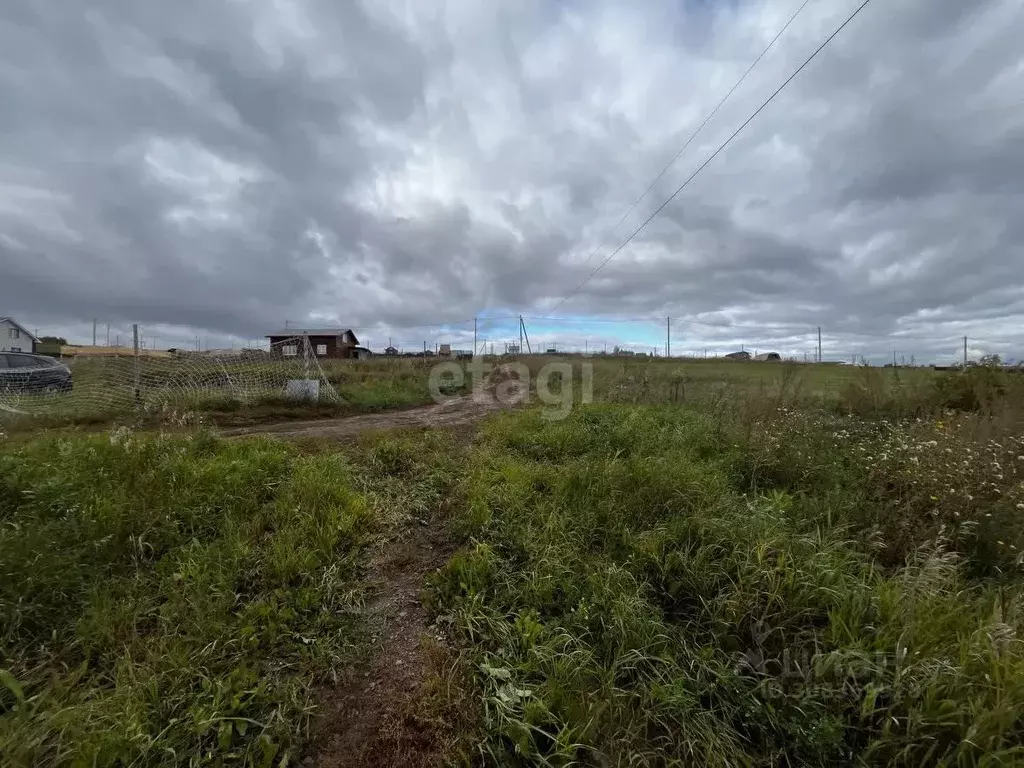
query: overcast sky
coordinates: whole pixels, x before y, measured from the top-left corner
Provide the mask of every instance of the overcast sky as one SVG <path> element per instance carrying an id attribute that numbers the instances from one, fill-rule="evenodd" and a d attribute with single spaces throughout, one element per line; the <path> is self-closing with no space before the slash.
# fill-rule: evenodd
<path id="1" fill-rule="evenodd" d="M 357 327 L 376 348 L 392 337 L 406 344 L 472 338 L 472 323 L 450 330 L 402 328 L 490 315 L 572 316 L 574 323 L 534 322 L 539 343 L 664 345 L 664 317 L 673 317 L 675 351 L 762 345 L 797 355 L 811 349 L 822 325 L 827 355 L 902 353 L 951 359 L 968 333 L 973 354 L 991 350 L 1021 357 L 1024 328 L 1024 7 L 1021 0 L 875 0 L 637 238 L 566 303 L 559 305 L 859 4 L 859 0 L 813 0 L 630 218 L 614 225 L 798 7 L 803 0 L 519 0 L 515 2 L 399 0 L 178 0 L 174 2 L 17 0 L 0 4 L 0 310 L 43 332 L 90 339 L 93 318 L 123 334 L 136 321 L 162 346 L 208 337 L 215 344 L 261 336 L 285 324 Z M 493 339 L 518 336 L 515 322 L 485 325 Z M 651 318 L 651 323 L 595 323 L 586 319 Z"/>

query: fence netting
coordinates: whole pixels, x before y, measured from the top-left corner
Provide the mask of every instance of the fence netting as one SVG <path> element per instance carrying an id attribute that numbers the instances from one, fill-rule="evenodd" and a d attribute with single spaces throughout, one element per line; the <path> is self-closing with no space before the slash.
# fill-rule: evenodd
<path id="1" fill-rule="evenodd" d="M 339 398 L 307 336 L 299 336 L 270 345 L 270 350 L 251 349 L 216 352 L 159 352 L 143 349 L 136 353 L 80 356 L 52 361 L 49 366 L 25 365 L 25 356 L 11 362 L 15 355 L 0 353 L 0 419 L 39 416 L 85 416 L 134 411 L 201 410 L 217 400 L 228 401 L 239 406 L 276 400 L 309 400 L 331 404 Z"/>

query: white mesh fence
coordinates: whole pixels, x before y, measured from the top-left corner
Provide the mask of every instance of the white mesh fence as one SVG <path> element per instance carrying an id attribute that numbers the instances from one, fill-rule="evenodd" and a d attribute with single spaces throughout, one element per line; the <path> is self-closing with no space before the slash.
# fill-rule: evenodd
<path id="1" fill-rule="evenodd" d="M 125 412 L 199 411 L 216 404 L 240 408 L 259 403 L 304 400 L 331 404 L 340 400 L 307 336 L 299 336 L 271 345 L 270 350 L 244 350 L 221 352 L 161 352 L 146 350 L 124 354 L 93 354 L 52 361 L 49 365 L 25 365 L 26 356 L 13 360 L 15 356 L 0 352 L 0 420 L 30 417 L 101 417 Z"/>

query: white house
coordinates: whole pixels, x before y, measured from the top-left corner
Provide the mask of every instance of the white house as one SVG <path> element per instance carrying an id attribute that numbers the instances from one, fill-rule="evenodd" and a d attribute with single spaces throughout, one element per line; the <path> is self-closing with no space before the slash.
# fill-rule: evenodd
<path id="1" fill-rule="evenodd" d="M 0 317 L 0 352 L 8 351 L 15 352 L 35 352 L 38 341 L 35 335 L 10 317 Z"/>

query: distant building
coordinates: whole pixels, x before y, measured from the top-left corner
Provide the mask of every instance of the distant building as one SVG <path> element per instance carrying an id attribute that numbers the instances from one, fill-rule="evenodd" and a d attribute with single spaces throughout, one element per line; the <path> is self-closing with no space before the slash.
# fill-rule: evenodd
<path id="1" fill-rule="evenodd" d="M 302 351 L 301 337 L 307 337 L 312 350 L 316 357 L 340 359 L 351 359 L 369 356 L 369 350 L 364 347 L 359 347 L 359 341 L 351 329 L 335 328 L 337 329 L 285 329 L 267 335 L 273 351 L 283 357 L 300 356 Z M 363 354 L 356 354 L 356 348 L 364 350 Z"/>
<path id="2" fill-rule="evenodd" d="M 756 355 L 754 359 L 757 361 L 781 361 L 781 357 L 779 353 L 773 352 L 768 352 L 766 353 L 760 353 Z"/>
<path id="3" fill-rule="evenodd" d="M 452 352 L 450 344 L 440 344 L 438 355 L 445 357 L 451 356 Z"/>
<path id="4" fill-rule="evenodd" d="M 0 321 L 0 351 L 35 353 L 39 339 L 11 317 L 2 317 Z"/>
<path id="5" fill-rule="evenodd" d="M 398 349 L 392 346 L 388 346 L 383 353 L 387 356 L 397 356 L 399 353 Z"/>
<path id="6" fill-rule="evenodd" d="M 745 351 L 739 351 L 737 352 L 729 353 L 725 355 L 725 359 L 740 361 L 749 361 L 751 357 L 750 353 Z"/>

